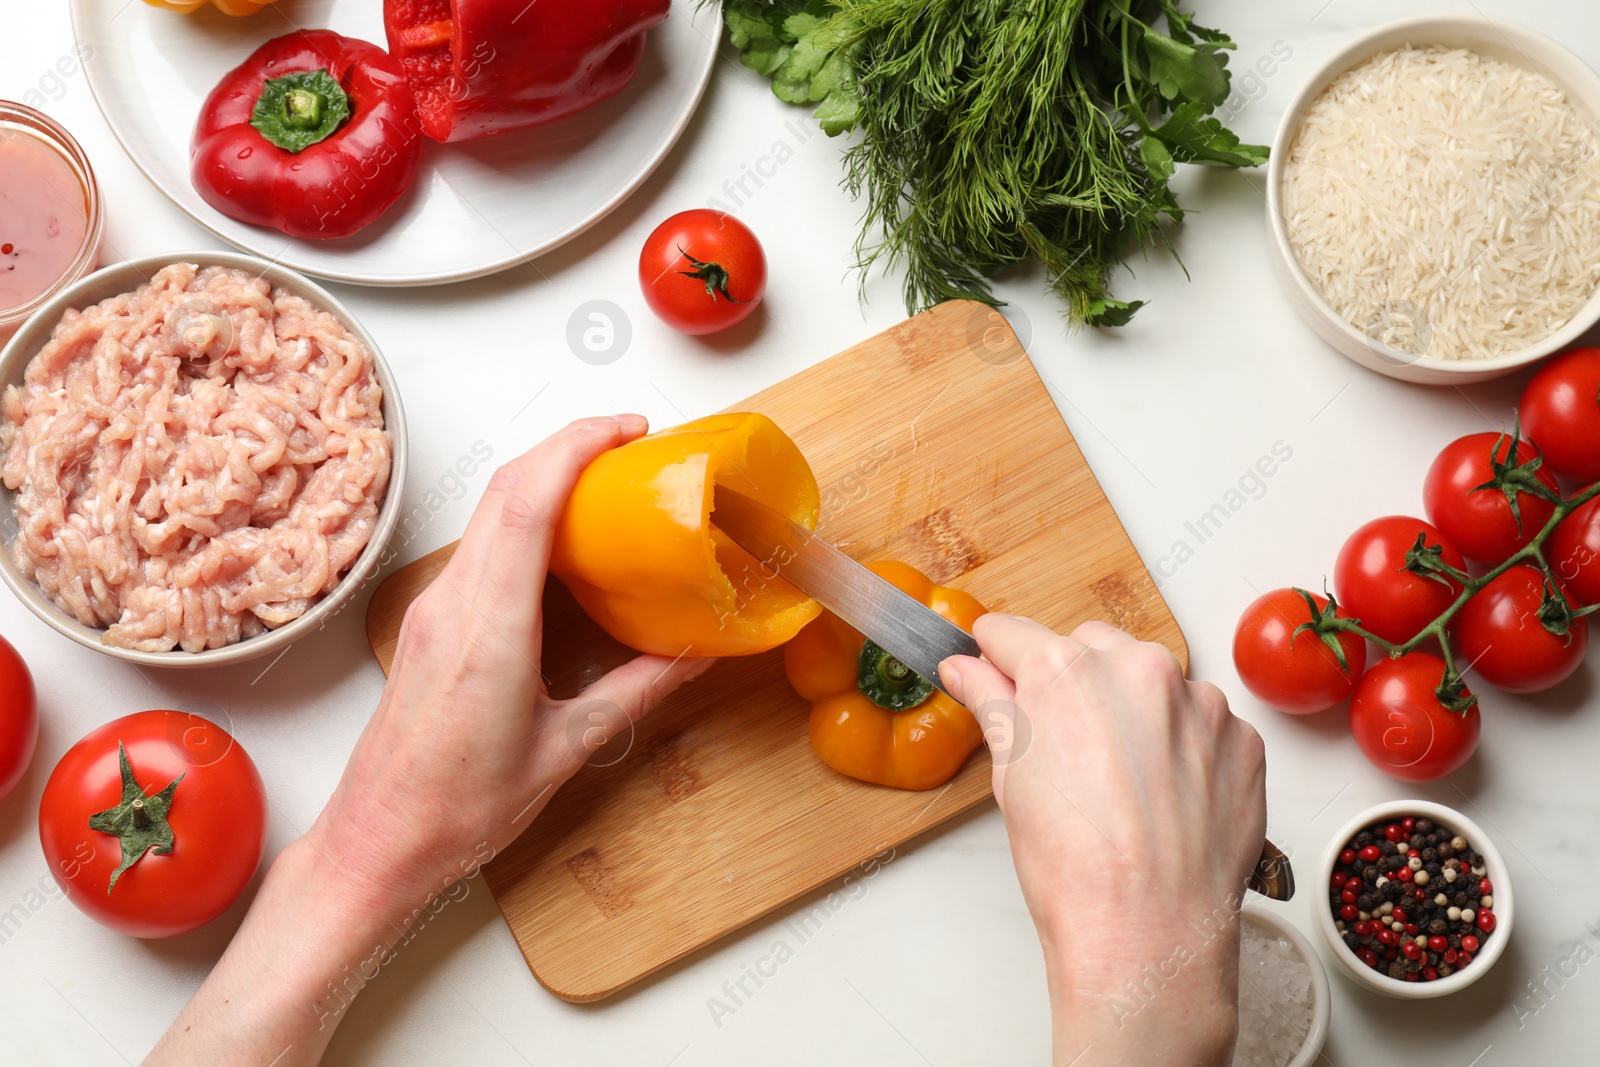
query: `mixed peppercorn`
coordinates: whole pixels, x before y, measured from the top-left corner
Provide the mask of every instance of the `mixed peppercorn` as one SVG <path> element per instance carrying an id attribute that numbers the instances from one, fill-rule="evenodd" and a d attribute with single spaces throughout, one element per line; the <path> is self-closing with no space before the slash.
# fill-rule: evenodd
<path id="1" fill-rule="evenodd" d="M 1469 966 L 1495 928 L 1493 889 L 1482 855 L 1463 837 L 1425 817 L 1408 817 L 1396 822 L 1374 824 L 1359 831 L 1341 851 L 1333 871 L 1328 900 L 1342 941 L 1363 963 L 1393 979 L 1412 982 L 1437 980 Z"/>

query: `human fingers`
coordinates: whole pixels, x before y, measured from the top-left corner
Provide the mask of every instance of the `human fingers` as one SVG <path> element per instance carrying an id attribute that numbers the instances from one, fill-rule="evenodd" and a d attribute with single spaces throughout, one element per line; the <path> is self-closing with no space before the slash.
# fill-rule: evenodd
<path id="1" fill-rule="evenodd" d="M 574 698 L 563 703 L 561 711 L 569 720 L 575 717 L 580 721 L 584 747 L 591 750 L 628 726 L 646 717 L 668 696 L 685 683 L 705 673 L 718 661 L 711 658 L 669 657 L 654 655 L 641 655 L 607 673 Z"/>
<path id="2" fill-rule="evenodd" d="M 940 680 L 951 696 L 974 713 L 985 705 L 997 700 L 1015 702 L 1015 683 L 993 664 L 971 656 L 950 656 L 939 664 Z"/>
<path id="3" fill-rule="evenodd" d="M 524 469 L 523 462 L 531 459 L 537 451 L 550 441 L 583 425 L 596 422 L 615 421 L 621 426 L 621 440 L 617 443 L 624 443 L 646 432 L 648 427 L 642 416 L 622 415 L 613 420 L 599 419 L 578 420 L 550 438 L 497 469 L 474 510 L 461 540 L 446 569 L 457 588 L 475 593 L 481 583 L 489 547 L 499 523 L 505 501 L 521 479 Z"/>
<path id="4" fill-rule="evenodd" d="M 532 632 L 538 615 L 556 524 L 577 480 L 585 468 L 602 453 L 639 435 L 645 424 L 640 416 L 580 420 L 564 428 L 509 464 L 513 471 L 496 519 L 486 523 L 488 534 L 475 604 L 489 621 L 514 636 Z"/>
<path id="5" fill-rule="evenodd" d="M 1136 643 L 1137 639 L 1111 624 L 1097 620 L 1091 620 L 1080 625 L 1072 631 L 1071 636 L 1085 645 L 1097 649 L 1107 650 L 1121 646 Z"/>
<path id="6" fill-rule="evenodd" d="M 1008 678 L 1019 679 L 1030 662 L 1042 663 L 1054 675 L 1064 669 L 1084 651 L 1084 645 L 1074 638 L 1062 637 L 1036 621 L 1021 616 L 992 612 L 980 617 L 973 626 L 972 632 L 986 658 Z"/>

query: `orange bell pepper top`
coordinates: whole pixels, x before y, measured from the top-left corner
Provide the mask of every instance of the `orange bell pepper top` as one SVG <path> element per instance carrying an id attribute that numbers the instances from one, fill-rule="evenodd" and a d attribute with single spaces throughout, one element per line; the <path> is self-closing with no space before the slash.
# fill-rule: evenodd
<path id="1" fill-rule="evenodd" d="M 219 10 L 229 15 L 240 16 L 252 14 L 275 0 L 145 0 L 152 6 L 188 14 L 209 3 L 214 3 Z"/>
<path id="2" fill-rule="evenodd" d="M 753 498 L 814 530 L 821 505 L 816 480 L 798 447 L 766 415 L 739 413 L 715 415 L 643 437 L 600 455 L 581 475 L 556 528 L 551 566 L 589 615 L 617 640 L 640 651 L 669 656 L 730 656 L 762 652 L 784 643 L 821 612 L 821 608 L 713 526 L 716 489 L 723 485 Z"/>
<path id="3" fill-rule="evenodd" d="M 860 780 L 908 790 L 926 790 L 940 786 L 952 778 L 983 740 L 983 731 L 970 711 L 917 675 L 833 614 L 825 613 L 805 627 L 785 648 L 785 671 L 797 694 L 812 702 L 809 733 L 814 751 L 834 770 Z M 969 593 L 937 585 L 908 564 L 887 561 L 869 564 L 870 569 L 968 632 L 986 609 Z"/>

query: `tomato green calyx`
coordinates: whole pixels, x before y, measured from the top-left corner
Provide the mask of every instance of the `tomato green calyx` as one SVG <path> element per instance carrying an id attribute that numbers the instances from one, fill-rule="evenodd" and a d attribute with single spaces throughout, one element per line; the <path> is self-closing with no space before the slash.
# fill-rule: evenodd
<path id="1" fill-rule="evenodd" d="M 1543 627 L 1554 635 L 1565 639 L 1566 644 L 1570 645 L 1572 639 L 1570 631 L 1572 624 L 1579 616 L 1572 607 L 1548 574 L 1543 577 L 1543 599 L 1536 616 Z"/>
<path id="2" fill-rule="evenodd" d="M 728 289 L 730 277 L 725 268 L 714 262 L 702 262 L 687 253 L 680 244 L 678 251 L 695 269 L 691 271 L 677 271 L 680 275 L 697 279 L 704 283 L 706 292 L 715 301 L 718 295 L 732 303 L 742 303 L 730 296 Z"/>
<path id="3" fill-rule="evenodd" d="M 159 855 L 171 854 L 174 846 L 174 835 L 167 818 L 176 788 L 187 773 L 181 774 L 157 794 L 147 795 L 136 779 L 124 745 L 119 740 L 119 755 L 122 791 L 122 798 L 117 806 L 92 815 L 88 821 L 89 829 L 117 836 L 121 842 L 122 861 L 110 877 L 107 893 L 111 893 L 121 875 L 151 851 Z"/>
<path id="4" fill-rule="evenodd" d="M 250 125 L 272 144 L 291 153 L 298 153 L 332 135 L 351 114 L 348 96 L 336 80 L 325 70 L 318 69 L 285 75 L 265 82 L 253 110 Z"/>
<path id="5" fill-rule="evenodd" d="M 893 711 L 907 710 L 923 703 L 932 695 L 934 688 L 932 684 L 871 640 L 866 640 L 860 654 L 858 672 L 858 688 L 867 698 L 880 707 Z"/>
<path id="6" fill-rule="evenodd" d="M 1521 442 L 1519 425 L 1514 422 L 1504 461 L 1496 458 L 1508 436 L 1502 432 L 1491 449 L 1490 462 L 1494 476 L 1488 481 L 1473 488 L 1473 492 L 1497 489 L 1503 492 L 1515 521 L 1518 533 L 1523 530 L 1518 497 L 1522 492 L 1558 505 L 1562 503 L 1559 494 L 1553 491 L 1536 476 L 1543 464 L 1543 455 L 1535 454 L 1524 463 L 1518 463 L 1518 449 Z"/>
<path id="7" fill-rule="evenodd" d="M 1401 569 L 1438 582 L 1448 587 L 1453 587 L 1452 578 L 1456 582 L 1466 582 L 1470 576 L 1460 569 L 1444 562 L 1442 545 L 1427 545 L 1426 534 L 1419 532 L 1416 542 L 1407 552 L 1405 564 Z"/>
<path id="8" fill-rule="evenodd" d="M 1302 632 L 1310 631 L 1331 650 L 1337 659 L 1341 670 L 1347 674 L 1351 671 L 1342 645 L 1338 639 L 1339 634 L 1349 629 L 1348 621 L 1337 616 L 1338 605 L 1333 595 L 1325 590 L 1327 604 L 1319 610 L 1314 595 L 1297 587 L 1292 590 L 1305 601 L 1311 616 L 1311 621 L 1299 624 L 1290 636 L 1291 646 Z"/>
<path id="9" fill-rule="evenodd" d="M 1467 692 L 1464 682 L 1452 664 L 1448 663 L 1439 683 L 1435 690 L 1435 694 L 1442 707 L 1451 712 L 1464 714 L 1478 703 L 1477 697 Z"/>

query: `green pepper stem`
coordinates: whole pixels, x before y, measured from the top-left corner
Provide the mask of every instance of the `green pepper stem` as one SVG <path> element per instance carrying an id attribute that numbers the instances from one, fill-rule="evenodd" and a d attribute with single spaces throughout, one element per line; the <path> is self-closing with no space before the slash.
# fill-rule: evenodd
<path id="1" fill-rule="evenodd" d="M 901 711 L 916 707 L 925 702 L 933 692 L 933 685 L 870 639 L 864 642 L 858 663 L 858 688 L 864 696 L 878 706 L 893 711 Z"/>
<path id="2" fill-rule="evenodd" d="M 345 91 L 326 70 L 318 69 L 288 74 L 266 80 L 253 109 L 250 124 L 268 142 L 286 151 L 297 153 L 333 135 L 351 113 L 351 103 Z"/>

